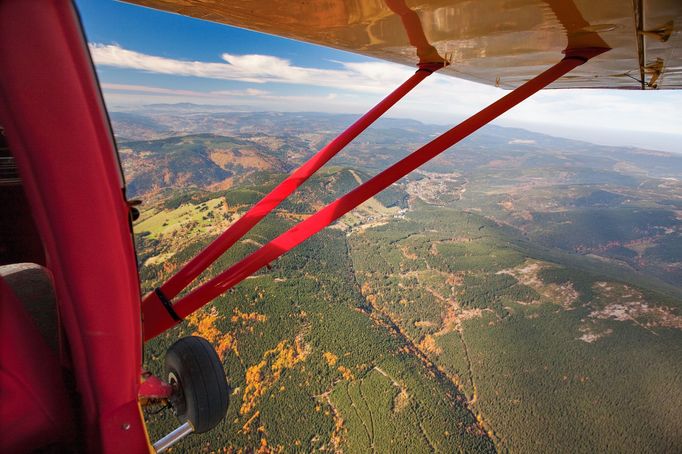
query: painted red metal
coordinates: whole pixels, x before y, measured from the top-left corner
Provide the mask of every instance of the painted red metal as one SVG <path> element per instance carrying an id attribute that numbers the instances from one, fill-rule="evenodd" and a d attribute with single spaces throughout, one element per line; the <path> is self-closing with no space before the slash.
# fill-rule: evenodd
<path id="1" fill-rule="evenodd" d="M 334 156 L 435 70 L 443 65 L 429 65 L 427 69 L 420 69 L 407 80 L 327 145 L 319 151 L 299 168 L 285 179 L 267 195 L 257 203 L 235 223 L 196 256 L 186 264 L 160 287 L 166 298 L 171 299 L 177 295 L 237 241 L 242 237 Z M 152 292 L 143 299 L 143 306 L 162 306 L 158 294 Z"/>
<path id="2" fill-rule="evenodd" d="M 0 422 L 2 426 L 0 440 L 0 452 L 32 452 L 49 445 L 54 445 L 67 448 L 72 447 L 75 425 L 67 390 L 62 379 L 62 371 L 57 354 L 48 345 L 28 313 L 7 284 L 0 277 L 0 331 L 2 338 L 0 345 L 0 391 L 2 398 L 0 405 Z"/>
<path id="3" fill-rule="evenodd" d="M 419 149 L 408 156 L 329 205 L 314 215 L 303 221 L 206 283 L 195 289 L 176 303 L 173 308 L 180 317 L 185 317 L 237 284 L 250 275 L 307 239 L 354 208 L 491 121 L 584 62 L 608 49 L 594 49 L 590 48 L 566 52 L 566 57 L 558 63 Z M 170 317 L 161 304 L 143 305 L 144 331 L 145 339 L 150 339 L 178 323 Z"/>
<path id="4" fill-rule="evenodd" d="M 47 266 L 52 272 L 62 325 L 68 339 L 70 357 L 79 395 L 79 428 L 86 452 L 149 452 L 149 446 L 137 400 L 142 357 L 139 285 L 125 199 L 113 141 L 92 65 L 74 7 L 69 0 L 6 0 L 0 2 L 0 120 L 17 163 L 31 209 L 45 248 Z M 13 427 L 12 421 L 2 420 L 0 425 L 5 428 Z"/>
<path id="5" fill-rule="evenodd" d="M 140 400 L 153 399 L 168 399 L 171 395 L 173 390 L 172 386 L 151 373 L 142 373 L 143 380 L 138 391 L 138 396 Z"/>

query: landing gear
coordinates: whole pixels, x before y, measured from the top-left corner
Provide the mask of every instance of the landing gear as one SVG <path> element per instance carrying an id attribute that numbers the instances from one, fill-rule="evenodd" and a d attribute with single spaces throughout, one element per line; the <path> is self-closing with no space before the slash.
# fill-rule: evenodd
<path id="1" fill-rule="evenodd" d="M 228 394 L 229 390 L 221 361 L 210 343 L 201 337 L 189 336 L 178 340 L 167 350 L 165 360 L 165 377 L 167 381 L 165 398 L 182 424 L 153 445 L 157 453 L 163 452 L 191 433 L 202 433 L 211 430 L 225 417 L 229 401 Z M 150 385 L 149 387 L 153 392 L 157 388 Z"/>
<path id="2" fill-rule="evenodd" d="M 170 403 L 176 415 L 181 422 L 190 422 L 195 433 L 201 433 L 211 430 L 225 417 L 229 402 L 228 387 L 222 364 L 216 352 L 209 342 L 200 337 L 190 336 L 178 340 L 168 349 L 165 359 L 165 374 L 167 381 L 173 388 Z"/>

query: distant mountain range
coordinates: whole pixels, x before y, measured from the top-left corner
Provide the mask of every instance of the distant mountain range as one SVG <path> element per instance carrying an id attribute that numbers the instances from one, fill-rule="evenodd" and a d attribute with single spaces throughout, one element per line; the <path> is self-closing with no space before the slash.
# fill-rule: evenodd
<path id="1" fill-rule="evenodd" d="M 255 170 L 287 171 L 300 164 L 356 119 L 355 115 L 312 113 L 248 112 L 221 112 L 199 111 L 211 107 L 188 104 L 152 105 L 148 109 L 135 112 L 112 112 L 111 118 L 121 150 L 128 161 L 128 179 L 133 193 L 144 193 L 161 186 L 172 187 L 182 184 L 209 186 L 234 177 L 241 178 Z M 469 171 L 502 159 L 515 168 L 553 166 L 582 172 L 586 183 L 595 179 L 585 175 L 599 173 L 598 181 L 628 179 L 624 175 L 663 178 L 675 178 L 682 175 L 682 155 L 625 147 L 602 146 L 574 140 L 558 138 L 521 129 L 488 125 L 423 168 L 432 171 Z M 380 119 L 332 162 L 375 172 L 384 168 L 441 133 L 446 127 L 424 124 L 412 119 Z M 163 177 L 157 173 L 159 168 L 167 168 L 171 172 Z"/>

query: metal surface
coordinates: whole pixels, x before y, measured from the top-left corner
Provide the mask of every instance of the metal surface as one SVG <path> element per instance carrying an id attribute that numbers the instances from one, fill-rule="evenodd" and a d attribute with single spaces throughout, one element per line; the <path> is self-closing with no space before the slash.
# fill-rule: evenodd
<path id="1" fill-rule="evenodd" d="M 142 374 L 143 380 L 138 391 L 138 399 L 144 404 L 149 401 L 153 401 L 167 399 L 171 397 L 173 391 L 173 387 L 156 376 L 155 376 L 147 372 Z"/>
<path id="2" fill-rule="evenodd" d="M 150 7 L 349 51 L 413 66 L 419 62 L 447 59 L 451 65 L 440 72 L 454 76 L 507 88 L 517 87 L 557 60 L 565 48 L 609 46 L 613 50 L 552 84 L 550 88 L 618 88 L 627 89 L 660 88 L 666 89 L 682 88 L 682 1 L 678 0 L 317 0 L 290 2 L 282 0 L 125 0 Z M 671 30 L 668 37 L 658 31 L 667 27 Z"/>
<path id="3" fill-rule="evenodd" d="M 194 431 L 194 429 L 189 421 L 184 423 L 180 426 L 156 442 L 153 446 L 157 453 L 161 453 L 165 451 Z"/>

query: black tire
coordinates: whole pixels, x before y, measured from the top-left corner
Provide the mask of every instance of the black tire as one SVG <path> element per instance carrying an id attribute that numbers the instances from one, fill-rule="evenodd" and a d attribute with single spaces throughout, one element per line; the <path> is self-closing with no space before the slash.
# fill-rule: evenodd
<path id="1" fill-rule="evenodd" d="M 178 339 L 166 352 L 165 361 L 165 374 L 168 381 L 174 388 L 174 392 L 170 400 L 172 408 L 181 422 L 190 421 L 196 433 L 202 433 L 211 430 L 225 417 L 229 401 L 227 382 L 221 361 L 211 344 L 201 337 L 192 336 Z"/>

